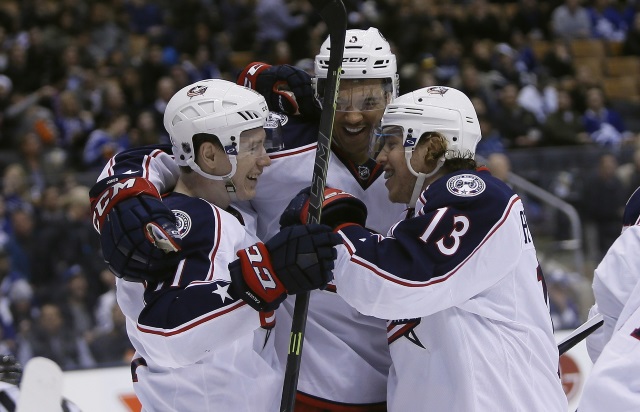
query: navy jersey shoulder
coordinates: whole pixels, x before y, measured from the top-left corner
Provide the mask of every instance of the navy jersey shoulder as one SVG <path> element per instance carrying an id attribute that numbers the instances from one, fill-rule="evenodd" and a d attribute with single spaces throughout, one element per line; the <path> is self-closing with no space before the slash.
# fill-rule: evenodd
<path id="1" fill-rule="evenodd" d="M 625 207 L 624 211 L 623 220 L 623 226 L 630 226 L 635 225 L 640 223 L 640 188 L 637 188 L 628 200 Z"/>
<path id="2" fill-rule="evenodd" d="M 144 160 L 158 150 L 166 153 L 172 156 L 172 145 L 164 144 L 161 145 L 151 145 L 132 148 L 119 153 L 113 158 L 112 175 L 121 175 L 142 176 L 144 173 Z"/>
<path id="3" fill-rule="evenodd" d="M 283 137 L 284 150 L 293 149 L 317 142 L 318 134 L 318 124 L 315 122 L 310 122 L 301 116 L 291 116 L 284 114 L 280 114 L 282 126 L 281 128 Z"/>
<path id="4" fill-rule="evenodd" d="M 421 282 L 444 275 L 454 269 L 472 255 L 492 232 L 504 222 L 509 211 L 518 198 L 508 186 L 487 172 L 467 170 L 458 172 L 441 177 L 427 188 L 420 198 L 424 205 L 414 217 L 400 222 L 393 228 L 390 237 L 374 243 L 357 241 L 363 236 L 354 229 L 344 229 L 347 235 L 357 247 L 355 254 L 382 269 L 405 279 Z"/>

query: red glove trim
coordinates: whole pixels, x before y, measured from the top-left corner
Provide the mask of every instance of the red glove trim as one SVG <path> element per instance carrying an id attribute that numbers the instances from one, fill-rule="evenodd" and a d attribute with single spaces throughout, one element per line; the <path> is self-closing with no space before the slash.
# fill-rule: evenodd
<path id="1" fill-rule="evenodd" d="M 286 291 L 283 285 L 277 277 L 273 268 L 267 248 L 261 241 L 256 244 L 241 250 L 236 253 L 240 260 L 242 275 L 244 280 L 249 290 L 257 295 L 260 300 L 270 303 L 281 297 Z"/>
<path id="2" fill-rule="evenodd" d="M 112 209 L 120 202 L 129 198 L 143 194 L 149 195 L 157 198 L 161 198 L 155 186 L 149 180 L 139 177 L 132 177 L 123 179 L 114 178 L 114 182 L 99 195 L 91 199 L 92 219 L 94 227 L 99 233 L 107 216 Z"/>
<path id="3" fill-rule="evenodd" d="M 331 203 L 337 200 L 344 199 L 354 198 L 354 196 L 349 193 L 342 190 L 329 187 L 325 187 L 324 195 L 324 199 L 322 204 L 322 208 L 326 207 Z M 300 217 L 300 221 L 304 224 L 308 223 L 307 220 L 308 216 L 309 204 L 309 200 L 308 198 L 301 210 Z"/>
<path id="4" fill-rule="evenodd" d="M 236 84 L 247 87 L 255 90 L 256 88 L 258 76 L 261 72 L 271 67 L 269 64 L 261 62 L 253 62 L 248 65 L 244 69 L 237 78 Z"/>

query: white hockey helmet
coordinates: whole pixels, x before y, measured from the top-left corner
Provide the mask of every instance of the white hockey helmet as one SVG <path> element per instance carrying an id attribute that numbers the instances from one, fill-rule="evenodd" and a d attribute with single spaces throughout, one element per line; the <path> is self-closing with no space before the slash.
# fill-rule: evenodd
<path id="1" fill-rule="evenodd" d="M 253 90 L 226 80 L 216 79 L 210 79 L 197 82 L 187 86 L 178 91 L 169 101 L 165 110 L 164 119 L 164 125 L 171 139 L 176 163 L 181 166 L 187 166 L 205 177 L 216 180 L 228 180 L 235 174 L 237 162 L 236 156 L 239 145 L 240 135 L 243 131 L 263 127 L 269 112 L 264 97 Z M 214 134 L 220 141 L 231 162 L 232 170 L 226 176 L 216 176 L 205 173 L 195 162 L 195 152 L 193 142 L 193 136 L 200 133 Z"/>
<path id="2" fill-rule="evenodd" d="M 393 99 L 398 95 L 398 87 L 399 77 L 397 71 L 396 57 L 391 51 L 390 45 L 377 28 L 372 27 L 366 30 L 352 29 L 346 31 L 345 44 L 342 66 L 341 79 L 387 79 Z M 323 95 L 323 80 L 327 79 L 330 54 L 330 40 L 328 36 L 321 46 L 320 51 L 315 58 L 315 78 L 316 94 Z"/>
<path id="3" fill-rule="evenodd" d="M 394 130 L 393 135 L 401 131 L 407 164 L 411 173 L 418 177 L 410 205 L 414 206 L 426 178 L 435 174 L 442 166 L 446 159 L 461 156 L 475 157 L 476 147 L 481 138 L 481 131 L 476 111 L 470 99 L 462 92 L 454 88 L 439 86 L 429 86 L 401 96 L 397 98 L 388 105 L 381 120 L 382 136 L 387 134 L 386 130 Z M 439 159 L 437 167 L 429 174 L 419 173 L 412 168 L 410 160 L 414 150 L 423 135 L 429 132 L 437 132 L 445 136 L 447 143 L 447 152 Z"/>

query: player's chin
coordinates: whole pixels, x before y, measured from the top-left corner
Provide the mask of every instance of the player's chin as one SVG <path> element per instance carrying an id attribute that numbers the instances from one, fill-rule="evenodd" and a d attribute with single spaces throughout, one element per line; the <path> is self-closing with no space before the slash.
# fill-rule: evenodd
<path id="1" fill-rule="evenodd" d="M 243 184 L 241 188 L 236 195 L 239 200 L 250 200 L 254 198 L 256 194 L 257 182 L 258 182 L 257 178 L 245 178 Z"/>

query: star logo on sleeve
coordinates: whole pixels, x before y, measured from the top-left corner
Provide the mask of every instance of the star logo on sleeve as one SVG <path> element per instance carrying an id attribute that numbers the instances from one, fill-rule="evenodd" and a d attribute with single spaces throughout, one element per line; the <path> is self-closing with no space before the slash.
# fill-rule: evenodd
<path id="1" fill-rule="evenodd" d="M 222 286 L 219 284 L 217 284 L 217 289 L 212 292 L 213 293 L 219 295 L 223 303 L 225 302 L 228 297 L 229 300 L 233 300 L 233 299 L 229 294 L 228 292 L 229 284 Z"/>

